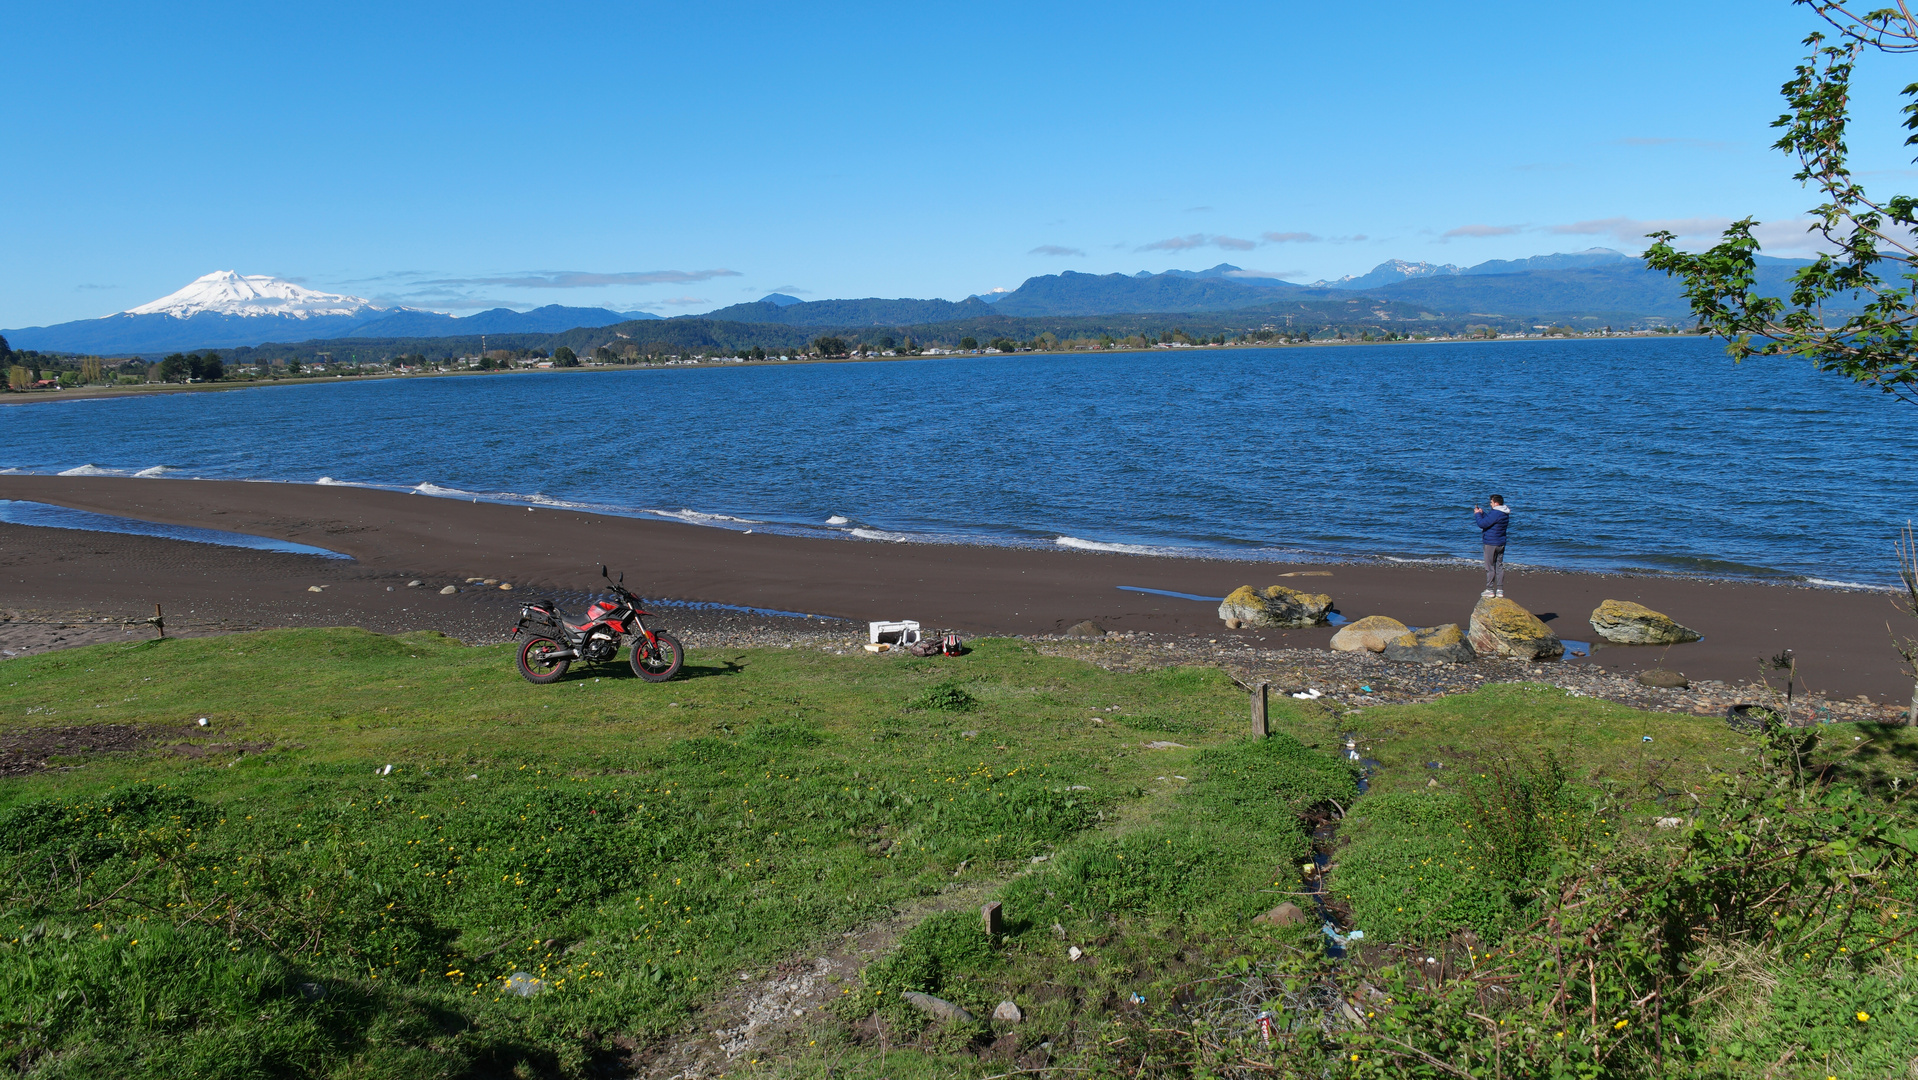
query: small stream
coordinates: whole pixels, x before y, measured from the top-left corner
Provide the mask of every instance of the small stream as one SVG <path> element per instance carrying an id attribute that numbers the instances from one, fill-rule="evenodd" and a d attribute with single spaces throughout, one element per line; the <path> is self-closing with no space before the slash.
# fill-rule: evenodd
<path id="1" fill-rule="evenodd" d="M 1310 892 L 1326 943 L 1326 955 L 1335 958 L 1345 958 L 1347 942 L 1363 939 L 1363 931 L 1344 927 L 1341 920 L 1328 904 L 1328 874 L 1336 849 L 1336 834 L 1350 808 L 1345 807 L 1339 818 L 1322 821 L 1313 830 L 1313 870 L 1311 875 Z M 1358 764 L 1357 793 L 1361 798 L 1368 792 L 1370 775 L 1383 765 L 1379 760 L 1361 756 L 1356 733 L 1346 732 L 1341 754 L 1348 760 Z"/>

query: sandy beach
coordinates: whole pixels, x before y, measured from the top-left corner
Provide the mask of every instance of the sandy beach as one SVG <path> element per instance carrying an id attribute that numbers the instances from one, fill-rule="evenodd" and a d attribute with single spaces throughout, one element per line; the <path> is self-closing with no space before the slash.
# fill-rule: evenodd
<path id="1" fill-rule="evenodd" d="M 352 562 L 107 533 L 0 525 L 0 609 L 95 622 L 91 640 L 128 634 L 118 620 L 145 618 L 160 603 L 172 627 L 195 633 L 289 625 L 358 625 L 380 630 L 435 629 L 466 640 L 496 640 L 525 596 L 590 592 L 604 561 L 647 597 L 748 606 L 854 620 L 909 618 L 968 634 L 1054 635 L 1087 618 L 1114 632 L 1179 635 L 1266 648 L 1324 648 L 1333 630 L 1225 630 L 1212 603 L 1120 590 L 1127 586 L 1219 597 L 1240 585 L 1284 583 L 1330 593 L 1346 617 L 1385 613 L 1415 626 L 1467 621 L 1483 579 L 1474 567 L 1347 564 L 1303 566 L 1069 551 L 829 540 L 743 533 L 675 523 L 481 503 L 350 487 L 98 477 L 0 476 L 0 496 L 158 522 L 253 533 L 351 555 Z M 1512 570 L 1506 591 L 1569 640 L 1593 641 L 1588 614 L 1604 598 L 1638 601 L 1704 633 L 1705 641 L 1667 648 L 1599 647 L 1590 659 L 1565 662 L 1623 673 L 1661 665 L 1692 677 L 1743 684 L 1758 677 L 1761 659 L 1791 648 L 1806 685 L 1834 699 L 1867 695 L 1875 702 L 1902 704 L 1911 698 L 1911 675 L 1891 645 L 1891 631 L 1918 632 L 1887 594 L 1730 582 Z M 465 586 L 467 577 L 498 578 L 513 591 Z M 801 622 L 733 612 L 725 617 L 743 623 Z M 1280 579 L 1294 570 L 1329 571 L 1329 576 Z M 465 591 L 440 596 L 447 583 Z"/>

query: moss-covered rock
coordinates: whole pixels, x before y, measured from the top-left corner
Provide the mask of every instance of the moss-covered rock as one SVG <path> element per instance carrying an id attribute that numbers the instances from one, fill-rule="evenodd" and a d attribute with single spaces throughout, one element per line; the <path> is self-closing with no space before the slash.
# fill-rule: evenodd
<path id="1" fill-rule="evenodd" d="M 1359 651 L 1382 652 L 1388 642 L 1410 632 L 1410 627 L 1388 616 L 1374 615 L 1362 618 L 1343 627 L 1331 638 L 1330 647 L 1336 651 Z"/>
<path id="2" fill-rule="evenodd" d="M 1453 663 L 1470 663 L 1477 659 L 1477 653 L 1456 624 L 1450 623 L 1417 631 L 1410 631 L 1386 643 L 1382 653 L 1386 659 L 1398 662 L 1426 664 Z"/>
<path id="3" fill-rule="evenodd" d="M 1218 616 L 1229 623 L 1236 619 L 1244 627 L 1308 627 L 1328 623 L 1326 613 L 1333 604 L 1328 594 L 1309 594 L 1280 585 L 1274 585 L 1258 591 L 1250 586 L 1242 586 L 1232 592 L 1221 603 Z"/>
<path id="4" fill-rule="evenodd" d="M 1486 597 L 1479 600 L 1470 617 L 1468 639 L 1471 646 L 1479 655 L 1503 655 L 1530 661 L 1554 659 L 1564 655 L 1564 645 L 1546 624 L 1514 601 L 1503 597 Z"/>
<path id="5" fill-rule="evenodd" d="M 1702 640 L 1702 634 L 1677 623 L 1668 616 L 1633 602 L 1607 599 L 1594 609 L 1589 620 L 1595 632 L 1605 641 L 1621 644 L 1667 645 Z"/>

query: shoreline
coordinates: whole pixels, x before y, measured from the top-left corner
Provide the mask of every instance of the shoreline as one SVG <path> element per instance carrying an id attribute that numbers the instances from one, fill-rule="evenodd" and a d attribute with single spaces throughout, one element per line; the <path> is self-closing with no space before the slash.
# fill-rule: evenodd
<path id="1" fill-rule="evenodd" d="M 1474 569 L 1482 564 L 1469 556 L 1397 556 L 1381 554 L 1317 552 L 1298 548 L 1254 547 L 1232 548 L 1094 541 L 1059 533 L 1053 541 L 972 535 L 894 532 L 874 526 L 825 527 L 686 510 L 676 512 L 559 501 L 512 493 L 478 493 L 426 484 L 412 485 L 338 481 L 323 476 L 319 481 L 162 476 L 84 466 L 98 471 L 49 473 L 0 471 L 0 479 L 15 477 L 60 480 L 91 479 L 133 479 L 351 489 L 561 513 L 580 513 L 622 520 L 679 524 L 740 535 L 786 536 L 796 539 L 1045 552 L 1077 552 L 1120 555 L 1138 558 L 1230 563 L 1248 567 L 1287 566 Z M 1766 575 L 1657 570 L 1649 567 L 1601 568 L 1507 561 L 1508 572 L 1598 577 L 1632 581 L 1689 581 L 1897 596 L 1900 588 L 1895 584 L 1827 579 L 1778 570 Z M 684 514 L 712 520 L 690 521 Z M 859 528 L 874 535 L 859 536 Z"/>
<path id="2" fill-rule="evenodd" d="M 1266 562 L 977 545 L 865 542 L 697 527 L 676 521 L 430 497 L 359 487 L 207 480 L 177 485 L 119 477 L 0 476 L 0 496 L 161 523 L 262 535 L 348 554 L 355 562 L 79 530 L 0 525 L 0 606 L 44 611 L 87 610 L 144 619 L 156 601 L 181 614 L 251 625 L 404 625 L 465 636 L 460 627 L 505 627 L 527 595 L 581 596 L 595 591 L 598 562 L 627 573 L 628 583 L 648 598 L 811 613 L 855 622 L 908 618 L 965 635 L 1053 636 L 1086 619 L 1113 631 L 1278 649 L 1325 649 L 1333 628 L 1226 630 L 1213 603 L 1123 590 L 1121 585 L 1209 596 L 1281 582 L 1330 593 L 1339 611 L 1351 619 L 1381 613 L 1421 627 L 1468 620 L 1482 582 L 1476 565 Z M 1569 641 L 1594 640 L 1585 616 L 1605 598 L 1640 602 L 1704 633 L 1703 642 L 1669 648 L 1598 646 L 1591 658 L 1538 666 L 1541 673 L 1593 667 L 1624 674 L 1662 665 L 1692 677 L 1739 685 L 1757 679 L 1765 657 L 1793 649 L 1803 681 L 1835 700 L 1863 695 L 1900 704 L 1911 699 L 1912 677 L 1886 635 L 1902 629 L 1890 594 L 1763 583 L 1514 569 L 1508 575 L 1507 592 Z M 437 587 L 492 576 L 515 588 L 438 596 Z M 1294 568 L 1326 575 L 1295 581 L 1279 576 Z"/>
<path id="3" fill-rule="evenodd" d="M 80 387 L 69 390 L 12 392 L 0 390 L 0 407 L 75 400 L 120 399 L 145 395 L 214 392 L 264 387 L 414 379 L 491 375 L 581 374 L 644 370 L 664 370 L 669 367 L 719 368 L 903 362 L 1008 355 L 982 352 L 938 355 L 811 357 L 783 360 L 714 360 L 665 364 L 584 365 L 577 368 L 540 368 L 484 371 L 470 370 L 287 378 L 199 384 L 146 384 L 135 387 Z M 1384 341 L 1343 340 L 1183 346 L 1187 348 L 1226 350 L 1249 349 L 1285 349 L 1358 346 L 1407 346 L 1511 343 L 1547 340 L 1547 335 L 1477 339 L 1439 339 Z M 1631 333 L 1564 336 L 1552 335 L 1562 341 L 1613 340 L 1625 338 L 1675 338 L 1702 336 L 1694 333 L 1666 334 Z M 1035 356 L 1069 355 L 1075 356 L 1148 354 L 1163 351 L 1157 346 L 1143 349 L 1062 350 L 1058 352 L 1035 352 Z"/>

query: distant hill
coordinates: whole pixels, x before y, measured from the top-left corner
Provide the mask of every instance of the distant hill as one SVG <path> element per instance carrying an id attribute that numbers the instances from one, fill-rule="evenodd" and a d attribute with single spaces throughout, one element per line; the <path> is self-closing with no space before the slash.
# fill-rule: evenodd
<path id="1" fill-rule="evenodd" d="M 847 327 L 860 326 L 898 326 L 952 321 L 991 313 L 995 307 L 973 296 L 957 303 L 945 300 L 885 299 L 828 300 L 807 302 L 788 297 L 777 300 L 769 297 L 758 302 L 731 306 L 697 316 L 678 317 L 714 322 L 771 323 L 793 326 Z"/>
<path id="2" fill-rule="evenodd" d="M 1348 276 L 1332 281 L 1313 282 L 1313 287 L 1356 290 L 1376 289 L 1414 278 L 1457 275 L 1462 269 L 1452 264 L 1437 264 L 1392 259 L 1380 264 L 1365 275 Z"/>
<path id="3" fill-rule="evenodd" d="M 548 305 L 523 312 L 501 307 L 462 317 L 423 311 L 401 311 L 356 327 L 352 336 L 359 338 L 439 337 L 444 336 L 511 333 L 554 333 L 578 327 L 594 327 L 658 316 L 621 313 L 601 308 L 586 308 Z"/>
<path id="4" fill-rule="evenodd" d="M 1462 275 L 1488 275 L 1599 267 L 1612 267 L 1627 264 L 1642 266 L 1641 260 L 1611 249 L 1593 248 L 1579 252 L 1550 254 L 1515 260 L 1491 260 L 1456 271 Z"/>
<path id="5" fill-rule="evenodd" d="M 1253 287 L 1288 289 L 1297 288 L 1295 284 L 1281 279 L 1246 270 L 1227 263 L 1222 263 L 1208 269 L 1200 271 L 1188 271 L 1173 269 L 1164 270 L 1163 275 L 1201 280 L 1216 279 Z M 1139 279 L 1146 279 L 1157 276 L 1147 271 L 1142 271 L 1132 276 Z"/>
<path id="6" fill-rule="evenodd" d="M 1251 285 L 1223 276 L 1204 277 L 1165 273 L 1142 277 L 1115 274 L 1097 275 L 1069 271 L 1032 278 L 991 306 L 993 311 L 1006 316 L 1089 315 L 1144 312 L 1223 311 L 1271 300 L 1271 292 L 1304 292 L 1304 287 L 1286 283 Z"/>
<path id="7" fill-rule="evenodd" d="M 1641 260 L 1602 248 L 1515 260 L 1495 260 L 1469 267 L 1389 260 L 1366 274 L 1307 286 L 1266 278 L 1250 278 L 1226 263 L 1207 271 L 1171 271 L 1143 275 L 1064 273 L 1030 278 L 991 307 L 1006 316 L 1084 316 L 1142 312 L 1213 312 L 1255 309 L 1280 297 L 1302 299 L 1362 296 L 1406 302 L 1442 315 L 1492 314 L 1517 318 L 1590 314 L 1612 319 L 1628 315 L 1682 318 L 1690 313 L 1679 283 L 1663 274 L 1647 270 Z M 1758 258 L 1758 283 L 1770 295 L 1786 295 L 1790 276 L 1808 260 Z"/>
<path id="8" fill-rule="evenodd" d="M 1372 291 L 1374 295 L 1417 304 L 1445 313 L 1481 312 L 1513 316 L 1532 316 L 1550 313 L 1615 312 L 1680 319 L 1690 316 L 1690 307 L 1678 282 L 1664 274 L 1649 270 L 1635 258 L 1613 263 L 1566 269 L 1533 270 L 1515 273 L 1475 273 L 1413 279 Z M 1790 276 L 1805 261 L 1779 260 L 1757 267 L 1757 288 L 1770 295 L 1787 295 Z"/>

